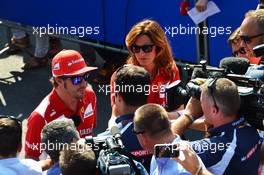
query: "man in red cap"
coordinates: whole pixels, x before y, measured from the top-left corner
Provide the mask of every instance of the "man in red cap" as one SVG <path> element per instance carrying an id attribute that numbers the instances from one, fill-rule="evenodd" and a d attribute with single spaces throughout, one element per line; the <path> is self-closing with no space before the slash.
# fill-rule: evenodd
<path id="1" fill-rule="evenodd" d="M 33 111 L 28 119 L 28 129 L 26 134 L 25 149 L 26 158 L 31 158 L 38 160 L 45 157 L 44 152 L 42 155 L 41 151 L 43 148 L 50 149 L 55 149 L 60 145 L 41 145 L 41 130 L 46 124 L 56 119 L 65 117 L 73 119 L 73 120 L 81 138 L 92 134 L 92 130 L 96 125 L 96 97 L 94 92 L 91 87 L 87 86 L 86 81 L 90 71 L 97 69 L 96 67 L 88 67 L 81 55 L 77 51 L 71 50 L 63 50 L 54 57 L 52 61 L 52 74 L 53 76 L 51 80 L 54 88 L 42 101 L 34 111 Z"/>

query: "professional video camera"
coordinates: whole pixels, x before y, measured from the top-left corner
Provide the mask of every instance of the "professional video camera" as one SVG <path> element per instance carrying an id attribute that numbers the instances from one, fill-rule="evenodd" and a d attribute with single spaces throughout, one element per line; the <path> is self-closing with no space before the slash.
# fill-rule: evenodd
<path id="1" fill-rule="evenodd" d="M 208 78 L 217 78 L 224 77 L 229 79 L 236 83 L 238 87 L 239 92 L 241 99 L 240 114 L 245 117 L 250 124 L 256 128 L 264 130 L 264 84 L 261 80 L 249 77 L 242 75 L 234 74 L 230 74 L 226 69 L 218 68 L 211 68 L 207 69 L 204 65 L 196 65 L 206 72 L 202 75 L 213 75 L 209 73 L 213 71 L 220 73 L 214 74 L 216 76 L 211 76 L 200 78 L 193 79 L 189 81 L 186 85 L 179 80 L 169 85 L 166 89 L 166 109 L 169 111 L 175 110 L 183 104 L 187 103 L 190 97 L 197 98 L 195 99 L 200 99 L 200 92 L 201 94 L 200 85 Z"/>
<path id="2" fill-rule="evenodd" d="M 85 138 L 86 144 L 87 144 L 92 147 L 93 151 L 94 151 L 97 158 L 97 165 L 101 175 L 140 175 L 140 173 L 133 160 L 135 158 L 129 152 L 125 151 L 125 149 L 121 139 L 121 135 L 118 128 L 115 126 L 111 128 L 111 132 L 112 136 L 103 136 L 95 137 L 89 136 Z"/>
<path id="3" fill-rule="evenodd" d="M 200 65 L 192 65 L 186 64 L 186 65 L 184 69 L 189 75 L 192 70 L 192 73 L 191 80 L 187 82 L 183 82 L 179 80 L 176 81 L 172 83 L 168 86 L 167 85 L 165 93 L 166 97 L 166 110 L 168 111 L 172 111 L 178 108 L 183 104 L 187 103 L 190 97 L 193 97 L 197 99 L 200 99 L 200 92 L 201 94 L 200 86 L 207 78 L 214 77 L 222 77 L 226 75 L 226 74 L 230 72 L 230 70 L 217 68 L 213 67 L 208 67 L 207 64 L 206 66 L 207 62 L 206 60 L 202 60 L 201 62 L 200 60 Z"/>

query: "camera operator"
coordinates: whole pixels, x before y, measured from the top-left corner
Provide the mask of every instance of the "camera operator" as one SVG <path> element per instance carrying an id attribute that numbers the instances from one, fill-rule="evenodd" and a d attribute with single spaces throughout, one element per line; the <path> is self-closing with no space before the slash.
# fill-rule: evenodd
<path id="1" fill-rule="evenodd" d="M 183 115 L 173 122 L 172 129 L 175 134 L 182 134 L 188 126 L 192 123 L 195 118 L 204 115 L 205 121 L 213 127 L 208 130 L 209 137 L 204 139 L 191 142 L 190 143 L 192 147 L 200 157 L 207 168 L 214 174 L 238 174 L 242 175 L 257 174 L 258 165 L 259 165 L 260 146 L 262 141 L 256 129 L 247 124 L 244 119 L 237 114 L 240 107 L 240 98 L 237 87 L 234 82 L 225 78 L 214 79 L 210 79 L 201 86 L 201 96 L 200 101 L 193 98 L 190 99 L 187 105 Z"/>
<path id="2" fill-rule="evenodd" d="M 77 144 L 75 148 L 76 149 L 69 149 L 61 151 L 59 160 L 59 164 L 61 169 L 62 175 L 74 175 L 72 174 L 81 175 L 88 175 L 86 174 L 92 175 L 96 175 L 96 164 L 97 164 L 95 155 L 91 148 L 86 145 L 81 144 Z"/>
<path id="3" fill-rule="evenodd" d="M 59 161 L 60 151 L 66 148 L 71 143 L 77 142 L 79 139 L 79 134 L 74 125 L 73 121 L 70 119 L 62 118 L 64 119 L 57 119 L 51 122 L 44 126 L 42 130 L 41 135 L 42 145 L 45 147 L 42 147 L 45 152 L 49 155 L 53 163 L 53 166 L 49 168 L 47 172 L 45 173 L 48 175 L 60 175 L 61 171 L 60 172 Z"/>
<path id="4" fill-rule="evenodd" d="M 240 31 L 239 36 L 242 41 L 241 43 L 241 47 L 243 47 L 246 49 L 247 57 L 248 58 L 250 59 L 255 57 L 254 53 L 253 52 L 253 48 L 258 45 L 263 44 L 264 44 L 264 9 L 259 9 L 257 10 L 252 10 L 246 13 L 245 17 L 240 27 Z M 262 57 L 260 60 L 261 60 L 264 58 Z"/>
<path id="5" fill-rule="evenodd" d="M 248 50 L 250 56 L 254 55 L 252 49 L 253 51 L 253 47 L 258 46 L 256 45 L 264 44 L 264 13 L 263 4 L 264 4 L 263 0 L 259 0 L 259 8 L 258 10 L 250 11 L 245 15 L 245 19 L 243 21 L 241 25 L 241 30 L 240 35 L 242 36 L 242 40 L 245 42 L 241 43 L 249 48 L 250 52 Z M 263 80 L 264 80 L 264 67 L 263 63 L 264 59 L 264 55 L 258 60 L 262 61 L 262 64 L 249 67 L 247 72 L 246 75 Z M 264 157 L 264 146 L 262 146 L 261 151 L 261 156 L 262 168 L 260 169 L 264 169 L 263 167 Z"/>
<path id="6" fill-rule="evenodd" d="M 147 150 L 153 153 L 154 151 L 154 145 L 159 144 L 176 143 L 180 141 L 180 137 L 178 135 L 174 135 L 171 130 L 167 112 L 163 107 L 157 104 L 151 104 L 151 103 L 142 106 L 136 110 L 134 120 L 134 127 L 133 129 L 142 147 Z M 150 175 L 154 175 L 158 174 L 160 175 L 191 174 L 185 170 L 182 166 L 175 161 L 169 158 L 157 158 L 153 155 L 151 162 Z"/>
<path id="7" fill-rule="evenodd" d="M 142 67 L 127 64 L 120 68 L 116 71 L 115 86 L 115 97 L 116 111 L 118 115 L 117 119 L 115 121 L 118 127 L 120 128 L 122 136 L 122 140 L 126 150 L 137 157 L 139 161 L 143 164 L 148 171 L 151 159 L 151 153 L 143 149 L 140 145 L 136 137 L 132 132 L 134 112 L 141 106 L 147 103 L 148 92 L 144 89 L 150 86 L 150 76 L 148 72 Z M 111 134 L 107 131 L 97 136 L 101 136 Z M 139 87 L 143 89 L 128 89 L 125 87 L 131 88 L 132 87 L 134 88 Z"/>
<path id="8" fill-rule="evenodd" d="M 17 158 L 17 154 L 21 147 L 22 141 L 22 129 L 21 122 L 15 118 L 7 116 L 0 116 L 0 175 L 4 175 L 8 174 L 9 175 L 13 174 L 18 175 L 26 174 L 35 175 L 40 175 L 42 174 L 42 170 L 39 163 L 34 160 L 28 159 L 24 159 L 20 160 Z"/>

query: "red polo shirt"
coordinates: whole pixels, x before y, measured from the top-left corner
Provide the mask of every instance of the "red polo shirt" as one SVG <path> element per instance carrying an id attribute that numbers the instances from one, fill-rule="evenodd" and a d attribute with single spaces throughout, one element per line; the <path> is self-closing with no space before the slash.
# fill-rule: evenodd
<path id="1" fill-rule="evenodd" d="M 33 111 L 28 119 L 26 138 L 25 145 L 25 152 L 27 156 L 39 158 L 41 151 L 40 149 L 41 135 L 42 128 L 48 123 L 56 119 L 65 117 L 69 118 L 74 115 L 79 115 L 82 119 L 80 124 L 77 128 L 81 138 L 92 134 L 93 129 L 96 125 L 96 97 L 94 91 L 88 86 L 85 93 L 84 99 L 78 101 L 77 108 L 76 112 L 67 107 L 64 103 L 60 98 L 54 88 L 50 94 L 46 96 L 35 110 Z"/>

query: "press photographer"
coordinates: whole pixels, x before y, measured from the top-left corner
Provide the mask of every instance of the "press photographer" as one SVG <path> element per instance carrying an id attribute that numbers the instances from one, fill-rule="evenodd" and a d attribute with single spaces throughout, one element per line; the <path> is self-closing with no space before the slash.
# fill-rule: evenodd
<path id="1" fill-rule="evenodd" d="M 246 123 L 244 119 L 239 116 L 238 113 L 240 106 L 240 98 L 236 84 L 227 78 L 214 78 L 206 81 L 201 87 L 201 94 L 200 101 L 194 98 L 190 98 L 184 111 L 182 116 L 180 117 L 172 123 L 172 130 L 174 134 L 182 134 L 193 122 L 195 120 L 203 115 L 206 123 L 208 123 L 211 127 L 208 131 L 209 137 L 204 139 L 191 142 L 190 143 L 203 162 L 210 172 L 217 175 L 220 174 L 239 174 L 244 175 L 253 174 L 257 174 L 257 171 L 260 159 L 259 157 L 260 153 L 260 148 L 262 141 L 256 129 Z M 215 151 L 209 149 L 211 144 L 219 145 L 223 145 Z M 209 145 L 206 147 L 203 145 Z"/>
<path id="2" fill-rule="evenodd" d="M 193 97 L 197 99 L 200 99 L 201 90 L 200 85 L 204 83 L 208 78 L 213 78 L 224 77 L 229 79 L 235 82 L 238 87 L 238 91 L 241 98 L 241 104 L 239 114 L 245 117 L 248 122 L 253 126 L 259 129 L 264 130 L 263 120 L 264 122 L 264 82 L 258 78 L 250 76 L 243 75 L 249 65 L 249 61 L 247 59 L 243 58 L 228 57 L 221 60 L 220 65 L 221 68 L 216 68 L 208 67 L 203 63 L 202 65 L 198 65 L 194 69 L 192 77 L 196 78 L 191 80 L 185 85 L 179 81 L 174 82 L 167 87 L 166 92 L 166 102 L 167 110 L 171 111 L 178 108 L 181 104 L 186 104 L 190 97 Z M 250 74 L 264 74 L 264 70 L 252 70 Z M 240 73 L 238 74 L 232 74 L 234 73 Z"/>

